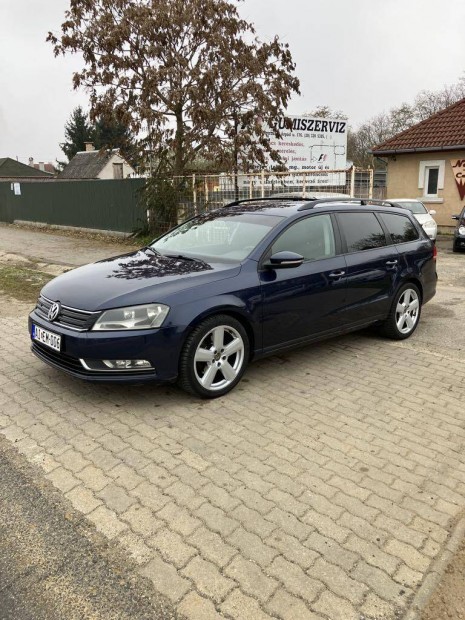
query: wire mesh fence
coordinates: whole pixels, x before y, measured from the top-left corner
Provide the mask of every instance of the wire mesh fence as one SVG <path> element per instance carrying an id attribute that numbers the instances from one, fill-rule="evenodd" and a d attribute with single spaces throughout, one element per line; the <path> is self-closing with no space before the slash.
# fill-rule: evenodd
<path id="1" fill-rule="evenodd" d="M 215 174 L 165 178 L 153 181 L 151 207 L 148 213 L 150 231 L 161 233 L 177 223 L 202 212 L 216 209 L 238 200 L 275 197 L 332 198 L 344 197 L 371 198 L 383 198 L 382 191 L 374 187 L 374 176 L 373 169 L 360 169 L 354 167 L 348 170 L 340 170 L 289 172 L 272 172 L 264 171 L 248 174 Z"/>

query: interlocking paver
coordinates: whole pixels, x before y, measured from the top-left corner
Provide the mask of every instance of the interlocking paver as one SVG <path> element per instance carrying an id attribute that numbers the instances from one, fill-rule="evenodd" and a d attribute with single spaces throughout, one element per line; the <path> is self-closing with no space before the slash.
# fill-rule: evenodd
<path id="1" fill-rule="evenodd" d="M 234 556 L 238 554 L 237 549 L 225 543 L 217 533 L 211 531 L 205 527 L 201 526 L 194 531 L 186 540 L 190 544 L 197 548 L 202 556 L 208 560 L 215 563 L 218 567 L 222 568 L 228 564 Z"/>
<path id="2" fill-rule="evenodd" d="M 239 527 L 227 537 L 227 542 L 240 550 L 243 556 L 254 561 L 264 569 L 278 554 L 276 549 L 265 544 L 261 540 L 258 536 L 247 531 L 241 527 Z"/>
<path id="3" fill-rule="evenodd" d="M 136 502 L 135 498 L 130 496 L 123 488 L 113 483 L 110 483 L 101 490 L 96 493 L 97 497 L 104 501 L 105 504 L 112 510 L 119 514 L 124 512 L 132 505 Z"/>
<path id="4" fill-rule="evenodd" d="M 191 582 L 179 575 L 174 566 L 166 562 L 160 556 L 154 556 L 141 570 L 141 574 L 152 580 L 156 585 L 158 590 L 173 602 L 179 601 L 185 594 L 191 590 Z"/>
<path id="5" fill-rule="evenodd" d="M 237 589 L 235 590 L 229 595 L 221 606 L 221 610 L 230 617 L 242 620 L 270 620 L 276 616 L 270 616 L 261 610 L 257 601 L 250 597 L 245 595 Z"/>
<path id="6" fill-rule="evenodd" d="M 229 577 L 237 582 L 243 592 L 257 598 L 262 602 L 266 602 L 276 590 L 279 584 L 276 580 L 270 577 L 257 565 L 253 562 L 237 555 L 229 565 L 224 569 L 224 573 Z"/>
<path id="7" fill-rule="evenodd" d="M 197 553 L 197 551 L 194 547 L 187 545 L 179 534 L 170 530 L 169 528 L 165 527 L 157 531 L 155 535 L 148 540 L 148 544 L 157 548 L 165 560 L 173 564 L 178 568 L 184 567 L 190 559 L 194 557 Z"/>
<path id="8" fill-rule="evenodd" d="M 437 348 L 432 356 L 422 323 L 413 339 L 398 344 L 358 334 L 252 364 L 240 388 L 218 401 L 199 401 L 168 387 L 160 389 L 152 386 L 103 387 L 70 380 L 31 357 L 24 323 L 28 308 L 1 317 L 2 355 L 0 359 L 0 431 L 105 535 L 117 542 L 158 590 L 174 601 L 189 620 L 329 619 L 367 617 L 400 618 L 450 536 L 450 526 L 465 507 L 465 412 L 460 402 L 465 363 L 456 353 Z M 456 289 L 459 297 L 465 299 L 465 289 Z M 429 305 L 424 310 L 427 328 Z"/>
<path id="9" fill-rule="evenodd" d="M 76 509 L 80 511 L 85 514 L 87 514 L 91 512 L 98 506 L 102 503 L 90 490 L 81 485 L 76 487 L 75 487 L 67 493 L 65 495 L 66 498 L 70 500 L 74 507 Z"/>
<path id="10" fill-rule="evenodd" d="M 224 616 L 219 614 L 216 610 L 214 604 L 209 600 L 192 591 L 191 590 L 183 599 L 179 605 L 178 609 L 181 614 L 190 620 L 223 620 Z"/>
<path id="11" fill-rule="evenodd" d="M 198 556 L 196 556 L 189 562 L 185 568 L 181 570 L 181 574 L 184 575 L 194 581 L 198 590 L 206 596 L 210 598 L 217 603 L 221 602 L 232 589 L 236 587 L 236 582 L 223 576 L 214 564 Z"/>
<path id="12" fill-rule="evenodd" d="M 308 576 L 299 566 L 288 561 L 281 556 L 276 558 L 268 569 L 269 574 L 281 581 L 289 592 L 303 598 L 306 602 L 311 603 L 323 588 L 323 584 L 319 581 Z"/>
<path id="13" fill-rule="evenodd" d="M 324 591 L 318 599 L 313 605 L 313 607 L 316 611 L 320 612 L 332 620 L 360 620 L 360 615 L 352 604 L 344 598 L 337 596 L 332 591 Z"/>
<path id="14" fill-rule="evenodd" d="M 311 611 L 309 609 L 305 603 L 299 598 L 290 594 L 283 589 L 279 589 L 267 604 L 266 607 L 270 612 L 285 620 L 321 620 L 322 616 Z"/>

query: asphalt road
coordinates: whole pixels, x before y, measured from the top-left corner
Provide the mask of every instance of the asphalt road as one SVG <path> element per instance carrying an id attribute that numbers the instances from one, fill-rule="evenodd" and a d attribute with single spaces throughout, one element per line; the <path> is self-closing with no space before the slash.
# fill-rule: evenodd
<path id="1" fill-rule="evenodd" d="M 6 439 L 0 436 L 0 620 L 173 620 L 177 617 L 171 604 L 155 592 L 150 584 L 137 575 L 130 562 L 88 524 L 81 515 L 62 500 L 59 493 L 37 473 Z"/>

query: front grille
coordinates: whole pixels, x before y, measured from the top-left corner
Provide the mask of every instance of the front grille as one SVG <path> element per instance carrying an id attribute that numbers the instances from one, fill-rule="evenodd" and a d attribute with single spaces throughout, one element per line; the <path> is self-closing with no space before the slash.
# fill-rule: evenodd
<path id="1" fill-rule="evenodd" d="M 90 312 L 65 306 L 61 306 L 59 314 L 54 323 L 74 330 L 83 331 L 89 330 L 93 325 L 100 312 Z M 41 295 L 39 298 L 35 309 L 38 315 L 47 320 L 48 320 L 48 312 L 51 306 L 54 302 Z"/>

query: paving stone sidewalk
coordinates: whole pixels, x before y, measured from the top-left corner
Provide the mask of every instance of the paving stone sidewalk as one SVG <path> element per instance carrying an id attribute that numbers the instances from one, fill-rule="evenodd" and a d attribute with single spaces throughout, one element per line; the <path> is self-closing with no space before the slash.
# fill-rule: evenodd
<path id="1" fill-rule="evenodd" d="M 434 305 L 424 310 L 424 325 L 408 343 L 392 343 L 366 331 L 253 364 L 240 386 L 225 398 L 200 402 L 170 387 L 138 386 L 96 386 L 74 380 L 42 364 L 31 355 L 26 325 L 27 307 L 1 299 L 0 430 L 30 461 L 40 466 L 49 480 L 108 538 L 116 540 L 139 565 L 140 572 L 186 616 L 193 620 L 224 618 L 241 620 L 394 619 L 404 616 L 465 506 L 465 412 L 460 400 L 465 363 L 460 355 L 417 348 L 435 318 Z M 463 288 L 456 297 L 465 300 Z"/>
<path id="2" fill-rule="evenodd" d="M 29 459 L 41 466 L 53 484 L 109 538 L 116 539 L 140 565 L 140 571 L 189 618 L 285 619 L 312 618 L 393 618 L 406 607 L 447 538 L 451 524 L 465 504 L 465 414 L 458 399 L 465 363 L 404 348 L 369 335 L 347 337 L 252 365 L 244 383 L 226 398 L 211 402 L 197 401 L 171 388 L 94 386 L 76 381 L 44 366 L 30 355 L 24 315 L 2 318 L 0 326 L 3 353 L 0 363 L 0 430 Z"/>

